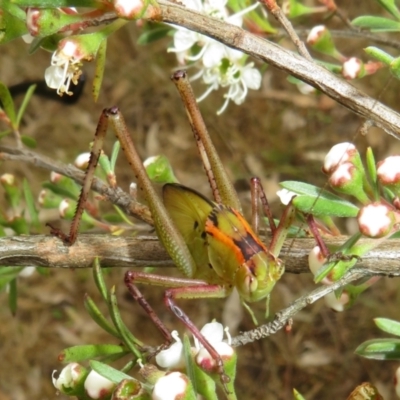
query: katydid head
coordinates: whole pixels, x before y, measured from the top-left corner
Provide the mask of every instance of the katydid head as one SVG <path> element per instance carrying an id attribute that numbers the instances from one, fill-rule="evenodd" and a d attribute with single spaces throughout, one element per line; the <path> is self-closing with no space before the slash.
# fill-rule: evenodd
<path id="1" fill-rule="evenodd" d="M 284 271 L 284 266 L 282 261 L 271 254 L 267 251 L 260 251 L 252 256 L 249 260 L 242 264 L 238 269 L 235 278 L 235 285 L 241 298 L 246 302 L 255 302 L 261 300 L 269 295 L 275 284 L 281 277 Z"/>

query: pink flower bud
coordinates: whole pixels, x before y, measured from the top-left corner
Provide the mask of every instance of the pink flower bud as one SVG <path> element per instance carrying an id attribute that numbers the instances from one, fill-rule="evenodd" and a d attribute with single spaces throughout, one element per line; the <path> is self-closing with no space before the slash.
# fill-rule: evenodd
<path id="1" fill-rule="evenodd" d="M 0 176 L 0 180 L 1 184 L 5 185 L 12 186 L 15 184 L 15 176 L 9 173 L 6 173 Z"/>
<path id="2" fill-rule="evenodd" d="M 342 73 L 343 77 L 350 80 L 351 79 L 359 78 L 363 76 L 364 74 L 364 68 L 363 64 L 361 60 L 355 57 L 352 57 L 344 62 L 342 68 Z"/>
<path id="3" fill-rule="evenodd" d="M 345 306 L 349 303 L 350 299 L 349 295 L 345 292 L 344 291 L 338 299 L 333 291 L 325 296 L 324 297 L 325 302 L 328 307 L 337 312 L 341 312 L 345 310 Z"/>
<path id="4" fill-rule="evenodd" d="M 317 43 L 327 30 L 325 26 L 323 25 L 318 25 L 311 29 L 311 30 L 306 40 L 308 44 L 313 45 L 316 43 Z"/>
<path id="5" fill-rule="evenodd" d="M 353 177 L 353 173 L 355 172 L 355 168 L 353 164 L 349 163 L 343 163 L 339 165 L 338 165 L 334 172 L 331 175 L 329 179 L 329 184 L 334 188 L 340 188 L 351 182 Z"/>
<path id="6" fill-rule="evenodd" d="M 400 183 L 400 156 L 391 156 L 377 163 L 377 175 L 380 182 L 384 185 L 394 185 Z"/>
<path id="7" fill-rule="evenodd" d="M 325 158 L 323 169 L 323 173 L 329 174 L 333 172 L 337 167 L 339 165 L 348 161 L 356 154 L 359 154 L 356 148 L 353 144 L 348 142 L 343 142 L 345 143 L 340 143 L 332 147 L 328 153 Z"/>
<path id="8" fill-rule="evenodd" d="M 133 19 L 139 15 L 143 9 L 145 5 L 143 0 L 114 0 L 114 7 L 116 12 L 118 16 L 122 18 Z"/>
<path id="9" fill-rule="evenodd" d="M 56 172 L 52 171 L 51 172 L 50 176 L 50 180 L 52 183 L 56 183 L 59 182 L 60 179 L 62 179 L 63 175 L 60 174 Z"/>
<path id="10" fill-rule="evenodd" d="M 84 170 L 86 169 L 89 163 L 91 153 L 89 152 L 84 152 L 86 153 L 82 153 L 75 158 L 74 165 L 78 168 Z"/>
<path id="11" fill-rule="evenodd" d="M 70 206 L 70 203 L 68 199 L 64 199 L 60 202 L 59 207 L 59 213 L 61 218 L 65 218 L 68 214 L 71 214 L 67 211 L 71 211 L 69 210 Z"/>
<path id="12" fill-rule="evenodd" d="M 387 235 L 391 232 L 394 222 L 394 214 L 392 210 L 387 206 L 378 202 L 367 205 L 361 208 L 358 214 L 357 219 L 359 225 L 359 229 L 362 234 L 368 237 L 377 238 L 382 237 Z"/>
<path id="13" fill-rule="evenodd" d="M 33 8 L 31 7 L 27 9 L 26 14 L 26 24 L 29 32 L 32 36 L 36 36 L 39 32 L 39 28 L 38 21 L 40 17 L 40 12 L 38 8 Z"/>
<path id="14" fill-rule="evenodd" d="M 108 397 L 112 392 L 115 386 L 115 384 L 106 378 L 97 373 L 96 371 L 92 370 L 87 377 L 85 381 L 84 386 L 86 392 L 89 397 L 93 399 L 99 399 Z"/>

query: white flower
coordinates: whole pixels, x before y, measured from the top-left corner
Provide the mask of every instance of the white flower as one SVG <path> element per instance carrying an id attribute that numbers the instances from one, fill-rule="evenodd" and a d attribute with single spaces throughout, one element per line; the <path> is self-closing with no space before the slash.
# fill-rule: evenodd
<path id="1" fill-rule="evenodd" d="M 156 355 L 155 359 L 158 365 L 163 368 L 173 368 L 181 366 L 184 362 L 183 345 L 180 339 L 177 331 L 172 331 L 171 335 L 175 341 L 168 349 L 163 350 Z"/>
<path id="2" fill-rule="evenodd" d="M 359 75 L 362 70 L 362 61 L 359 59 L 355 57 L 351 57 L 351 58 L 344 62 L 342 68 L 342 75 L 347 79 L 355 79 Z"/>
<path id="3" fill-rule="evenodd" d="M 205 338 L 209 343 L 217 352 L 221 357 L 230 358 L 234 353 L 234 351 L 230 344 L 223 342 L 224 330 L 223 325 L 215 321 L 206 324 L 200 331 Z M 194 338 L 196 350 L 198 348 L 198 352 L 196 356 L 196 362 L 199 366 L 206 367 L 206 369 L 211 369 L 215 365 L 215 361 L 204 347 L 198 340 L 195 336 Z M 230 343 L 230 336 L 228 336 L 229 340 Z"/>
<path id="4" fill-rule="evenodd" d="M 65 40 L 57 51 L 53 53 L 51 61 L 51 66 L 46 69 L 45 74 L 45 81 L 48 86 L 53 89 L 57 89 L 57 94 L 61 95 L 64 93 L 71 95 L 73 93 L 68 90 L 71 82 L 76 85 L 82 72 L 80 68 L 81 66 L 81 56 L 79 56 L 79 49 L 77 44 L 69 40 Z"/>
<path id="5" fill-rule="evenodd" d="M 383 204 L 379 203 L 373 203 L 368 205 L 361 208 L 357 217 L 357 219 L 359 226 L 360 232 L 366 236 L 375 238 L 376 237 L 381 237 L 386 235 L 390 232 L 393 225 L 394 215 L 392 210 L 387 206 Z"/>
<path id="6" fill-rule="evenodd" d="M 391 156 L 378 163 L 377 174 L 380 181 L 384 184 L 394 184 L 399 183 L 400 179 L 400 156 Z"/>
<path id="7" fill-rule="evenodd" d="M 58 377 L 59 378 L 55 378 L 56 370 L 53 371 L 52 376 L 52 380 L 53 384 L 59 391 L 64 392 L 64 390 L 70 388 L 74 388 L 84 372 L 83 368 L 80 364 L 76 363 L 71 363 L 62 369 L 62 370 Z"/>
<path id="8" fill-rule="evenodd" d="M 280 199 L 281 203 L 284 205 L 288 205 L 292 199 L 292 198 L 296 196 L 296 193 L 293 192 L 286 189 L 282 189 L 278 191 L 277 190 L 277 195 Z"/>
<path id="9" fill-rule="evenodd" d="M 114 388 L 115 384 L 106 378 L 97 373 L 96 371 L 92 370 L 87 377 L 84 384 L 85 391 L 90 398 L 95 399 L 106 397 L 106 395 L 111 393 L 113 388 Z"/>
<path id="10" fill-rule="evenodd" d="M 153 400 L 173 400 L 181 398 L 187 398 L 185 396 L 188 386 L 188 378 L 183 374 L 179 372 L 171 372 L 157 380 L 153 390 L 152 397 Z"/>
<path id="11" fill-rule="evenodd" d="M 218 110 L 217 114 L 221 114 L 226 108 L 231 100 L 238 105 L 242 104 L 247 94 L 249 89 L 258 90 L 261 85 L 261 73 L 255 68 L 253 63 L 245 64 L 247 57 L 241 52 L 226 46 L 208 37 L 177 26 L 177 31 L 174 35 L 174 46 L 167 51 L 176 52 L 179 63 L 194 62 L 194 66 L 200 71 L 190 79 L 195 80 L 201 78 L 204 83 L 208 85 L 207 90 L 197 99 L 198 103 L 208 96 L 211 92 L 220 88 L 228 88 L 223 106 Z M 237 26 L 242 26 L 242 16 L 257 7 L 258 3 L 230 16 L 226 8 L 227 0 L 206 0 L 202 3 L 198 0 L 183 0 L 182 3 L 187 7 L 230 23 Z"/>

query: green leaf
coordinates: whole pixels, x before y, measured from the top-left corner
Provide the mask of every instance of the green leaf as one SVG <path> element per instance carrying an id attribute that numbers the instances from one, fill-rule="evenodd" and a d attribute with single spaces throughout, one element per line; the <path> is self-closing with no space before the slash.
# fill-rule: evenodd
<path id="1" fill-rule="evenodd" d="M 393 320 L 385 318 L 375 318 L 374 321 L 378 328 L 390 334 L 397 335 L 395 336 L 400 336 L 400 322 Z"/>
<path id="2" fill-rule="evenodd" d="M 62 197 L 66 197 L 73 200 L 77 200 L 79 193 L 75 184 L 73 186 L 71 181 L 71 187 L 66 187 L 66 185 L 60 186 L 59 184 L 55 184 L 51 182 L 44 182 L 41 187 L 48 189 L 55 194 Z"/>
<path id="3" fill-rule="evenodd" d="M 135 355 L 137 359 L 142 359 L 142 355 L 137 346 L 142 347 L 143 344 L 135 338 L 133 334 L 131 333 L 123 322 L 121 318 L 117 303 L 115 292 L 115 287 L 113 287 L 110 292 L 109 299 L 109 303 L 110 315 L 112 319 L 114 324 L 121 336 L 125 344 L 131 352 Z"/>
<path id="4" fill-rule="evenodd" d="M 121 145 L 119 141 L 117 140 L 114 144 L 112 149 L 112 153 L 110 159 L 110 165 L 111 171 L 115 172 L 115 167 L 116 163 L 119 153 Z"/>
<path id="5" fill-rule="evenodd" d="M 62 363 L 79 362 L 84 361 L 89 359 L 120 354 L 118 355 L 124 356 L 127 352 L 126 348 L 122 346 L 111 344 L 102 344 L 100 345 L 83 345 L 73 346 L 65 349 L 59 354 L 58 358 Z"/>
<path id="6" fill-rule="evenodd" d="M 368 47 L 363 50 L 370 56 L 387 65 L 389 65 L 393 61 L 394 57 L 382 50 L 378 48 L 373 46 Z"/>
<path id="7" fill-rule="evenodd" d="M 395 3 L 395 0 L 377 0 L 380 5 L 386 9 L 389 13 L 395 17 L 395 18 L 400 19 L 400 13 Z"/>
<path id="8" fill-rule="evenodd" d="M 108 302 L 108 294 L 107 287 L 105 283 L 103 274 L 102 269 L 100 265 L 99 259 L 96 257 L 93 262 L 93 275 L 95 283 L 103 299 L 107 302 Z"/>
<path id="9" fill-rule="evenodd" d="M 97 102 L 100 91 L 104 73 L 106 58 L 107 40 L 103 40 L 100 45 L 97 54 L 96 58 L 95 75 L 93 80 L 93 84 L 92 93 L 94 101 Z"/>
<path id="10" fill-rule="evenodd" d="M 0 290 L 3 290 L 6 286 L 7 285 L 16 278 L 23 269 L 25 267 L 0 267 Z"/>
<path id="11" fill-rule="evenodd" d="M 15 316 L 17 309 L 17 278 L 15 278 L 9 282 L 9 294 L 8 299 L 10 310 L 13 316 L 14 314 Z"/>
<path id="12" fill-rule="evenodd" d="M 41 225 L 39 219 L 38 210 L 36 209 L 35 200 L 32 193 L 28 182 L 26 178 L 24 178 L 23 183 L 23 190 L 26 204 L 28 211 L 29 214 L 31 218 L 32 224 L 36 230 L 40 231 Z"/>
<path id="13" fill-rule="evenodd" d="M 102 363 L 98 361 L 94 360 L 90 361 L 90 367 L 95 371 L 104 377 L 108 379 L 114 383 L 117 384 L 124 379 L 134 380 L 132 377 L 106 364 Z"/>
<path id="14" fill-rule="evenodd" d="M 3 44 L 13 40 L 22 36 L 23 35 L 28 33 L 28 31 L 25 20 L 26 18 L 26 13 L 21 9 L 10 2 L 6 1 L 1 3 L 2 7 L 0 15 L 0 43 Z"/>
<path id="15" fill-rule="evenodd" d="M 146 24 L 146 29 L 139 37 L 137 41 L 138 45 L 147 45 L 163 38 L 166 37 L 171 30 L 171 27 L 167 25 L 153 24 Z"/>
<path id="16" fill-rule="evenodd" d="M 84 305 L 89 314 L 96 323 L 104 330 L 117 338 L 120 338 L 120 336 L 101 312 L 96 305 L 89 295 L 85 294 L 84 303 Z"/>
<path id="17" fill-rule="evenodd" d="M 372 339 L 361 344 L 355 351 L 355 353 L 361 356 L 365 357 L 369 359 L 384 360 L 400 360 L 400 339 Z"/>
<path id="18" fill-rule="evenodd" d="M 297 400 L 306 400 L 294 387 L 293 391 L 294 399 Z"/>
<path id="19" fill-rule="evenodd" d="M 37 85 L 35 84 L 34 84 L 30 86 L 25 94 L 23 101 L 18 111 L 16 124 L 19 128 L 20 122 L 25 112 L 27 106 L 35 90 Z M 35 142 L 35 148 L 36 146 L 36 140 Z"/>
<path id="20" fill-rule="evenodd" d="M 361 16 L 356 18 L 352 21 L 352 25 L 363 28 L 369 29 L 373 32 L 395 32 L 400 31 L 400 22 L 389 19 L 383 17 L 367 16 Z"/>
<path id="21" fill-rule="evenodd" d="M 287 181 L 279 183 L 282 187 L 299 195 L 292 201 L 296 208 L 303 212 L 312 214 L 316 216 L 327 216 L 350 217 L 354 217 L 358 215 L 359 208 L 351 203 L 325 190 L 309 184 L 295 181 Z"/>
<path id="22" fill-rule="evenodd" d="M 16 117 L 14 105 L 13 100 L 11 94 L 6 86 L 1 82 L 0 83 L 0 97 L 1 107 L 4 111 L 10 120 L 13 127 L 16 127 Z"/>

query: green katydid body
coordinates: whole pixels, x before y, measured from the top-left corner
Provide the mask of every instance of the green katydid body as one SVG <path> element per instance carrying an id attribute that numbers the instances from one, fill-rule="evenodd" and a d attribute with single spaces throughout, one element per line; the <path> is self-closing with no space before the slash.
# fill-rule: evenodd
<path id="1" fill-rule="evenodd" d="M 236 287 L 242 300 L 246 302 L 252 302 L 260 300 L 268 296 L 277 281 L 284 272 L 283 262 L 269 253 L 267 248 L 257 236 L 242 215 L 231 207 L 213 202 L 194 190 L 178 184 L 166 184 L 163 189 L 163 202 L 171 218 L 184 240 L 196 264 L 196 269 L 191 278 L 201 279 L 211 284 L 222 285 L 231 289 Z"/>

